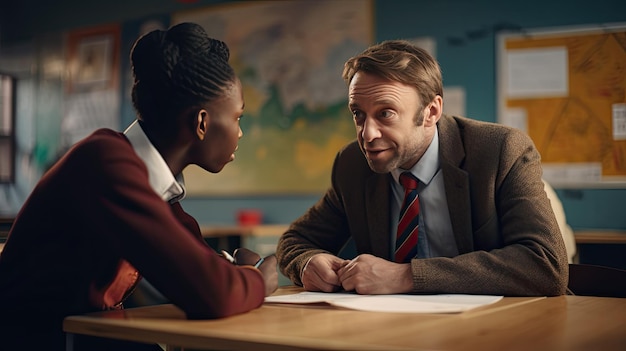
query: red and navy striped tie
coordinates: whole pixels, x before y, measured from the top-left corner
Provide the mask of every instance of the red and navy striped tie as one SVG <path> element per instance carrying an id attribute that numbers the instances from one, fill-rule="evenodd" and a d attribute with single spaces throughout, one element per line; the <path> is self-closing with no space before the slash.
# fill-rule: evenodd
<path id="1" fill-rule="evenodd" d="M 418 230 L 419 222 L 419 214 L 420 210 L 417 189 L 419 181 L 409 172 L 403 172 L 400 176 L 400 182 L 405 190 L 405 194 L 400 213 L 396 239 L 395 258 L 395 262 L 402 263 L 408 262 L 417 255 Z"/>

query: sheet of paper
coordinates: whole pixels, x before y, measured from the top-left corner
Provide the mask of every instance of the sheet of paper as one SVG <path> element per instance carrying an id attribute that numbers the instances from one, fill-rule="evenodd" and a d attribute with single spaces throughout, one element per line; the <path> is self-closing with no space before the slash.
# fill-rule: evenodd
<path id="1" fill-rule="evenodd" d="M 555 185 L 561 186 L 568 183 L 587 182 L 599 182 L 602 178 L 602 164 L 598 162 L 599 163 L 572 163 L 568 164 L 562 163 L 546 163 L 542 164 L 543 178 L 549 183 L 554 186 Z"/>
<path id="2" fill-rule="evenodd" d="M 565 97 L 568 93 L 568 53 L 566 47 L 548 47 L 550 48 L 532 49 L 524 49 L 510 50 L 506 57 L 507 71 L 507 88 L 506 93 L 509 98 L 533 98 L 556 97 Z"/>
<path id="3" fill-rule="evenodd" d="M 465 88 L 458 86 L 444 86 L 443 91 L 445 98 L 443 106 L 443 113 L 448 115 L 461 116 L 466 116 L 466 95 Z"/>
<path id="4" fill-rule="evenodd" d="M 618 103 L 612 105 L 612 110 L 613 132 L 613 140 L 626 140 L 626 103 Z"/>
<path id="5" fill-rule="evenodd" d="M 522 108 L 507 108 L 504 112 L 502 116 L 500 116 L 500 123 L 509 126 L 513 127 L 528 133 L 528 118 L 526 109 Z"/>
<path id="6" fill-rule="evenodd" d="M 494 303 L 502 299 L 503 296 L 451 294 L 429 295 L 406 295 L 402 294 L 382 295 L 361 295 L 354 293 L 334 293 L 300 292 L 302 293 L 267 297 L 264 302 L 269 303 L 304 304 L 317 303 L 326 303 L 335 306 L 358 310 L 376 312 L 415 313 L 457 313 Z"/>

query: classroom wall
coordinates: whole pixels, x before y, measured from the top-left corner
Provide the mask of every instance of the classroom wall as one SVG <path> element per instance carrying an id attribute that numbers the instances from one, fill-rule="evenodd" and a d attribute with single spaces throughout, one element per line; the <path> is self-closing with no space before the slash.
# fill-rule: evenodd
<path id="1" fill-rule="evenodd" d="M 622 0 L 568 1 L 520 0 L 495 2 L 486 0 L 386 1 L 374 1 L 375 17 L 375 41 L 398 38 L 433 37 L 436 41 L 436 55 L 442 67 L 445 85 L 464 87 L 466 92 L 466 116 L 480 120 L 497 121 L 496 115 L 495 30 L 507 28 L 540 28 L 620 22 L 626 22 L 626 2 Z M 3 2 L 0 9 L 0 64 L 3 53 L 17 48 L 39 53 L 52 43 L 32 40 L 43 33 L 66 30 L 118 21 L 127 21 L 149 16 L 163 15 L 180 10 L 221 4 L 225 1 L 195 1 L 151 0 L 93 2 L 89 1 L 67 0 L 51 2 L 40 0 Z M 182 205 L 203 224 L 227 224 L 235 222 L 235 211 L 244 208 L 256 208 L 263 211 L 265 223 L 286 223 L 295 219 L 317 200 L 321 193 L 302 196 L 204 197 L 186 198 Z M 626 217 L 623 209 L 626 202 L 626 189 L 556 189 L 562 200 L 568 220 L 573 228 L 603 228 L 626 229 Z M 0 214 L 11 215 L 16 213 L 38 175 L 18 175 L 18 186 L 0 186 Z M 25 104 L 18 107 L 18 138 L 24 140 L 33 139 L 33 124 L 44 124 L 43 128 L 51 128 L 59 119 L 52 108 L 50 114 L 32 111 L 33 106 Z M 54 96 L 36 96 L 35 103 L 54 103 Z M 36 114 L 36 122 L 20 122 L 20 114 Z M 21 86 L 24 94 L 45 90 Z M 38 62 L 33 60 L 32 65 L 37 66 Z"/>

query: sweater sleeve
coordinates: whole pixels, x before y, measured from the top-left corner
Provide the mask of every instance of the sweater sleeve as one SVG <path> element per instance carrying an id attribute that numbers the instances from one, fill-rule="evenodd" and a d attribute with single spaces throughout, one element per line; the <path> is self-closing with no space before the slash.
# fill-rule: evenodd
<path id="1" fill-rule="evenodd" d="M 155 193 L 149 185 L 147 168 L 136 155 L 127 140 L 119 134 L 108 134 L 94 140 L 83 148 L 83 169 L 82 179 L 75 182 L 83 190 L 75 192 L 90 195 L 76 197 L 73 201 L 81 207 L 81 212 L 87 215 L 82 219 L 89 222 L 93 239 L 103 243 L 103 248 L 111 250 L 128 261 L 162 293 L 174 303 L 184 310 L 189 318 L 218 318 L 248 311 L 260 306 L 264 299 L 264 279 L 258 270 L 241 268 L 233 265 L 214 252 L 209 246 L 204 244 L 177 219 L 172 208 Z"/>

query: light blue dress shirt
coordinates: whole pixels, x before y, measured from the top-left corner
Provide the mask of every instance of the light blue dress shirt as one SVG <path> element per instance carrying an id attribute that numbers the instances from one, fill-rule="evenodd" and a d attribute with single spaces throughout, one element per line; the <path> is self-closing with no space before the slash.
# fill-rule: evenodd
<path id="1" fill-rule="evenodd" d="M 458 250 L 452 228 L 445 191 L 443 176 L 440 168 L 438 134 L 437 130 L 430 145 L 422 157 L 413 168 L 409 170 L 420 182 L 418 189 L 420 208 L 418 239 L 418 258 L 443 257 L 453 257 L 458 255 Z M 394 181 L 390 183 L 392 190 L 391 217 L 391 246 L 390 259 L 394 257 L 397 228 L 400 210 L 404 196 L 404 190 L 399 181 L 400 174 L 406 170 L 396 169 L 391 172 Z"/>

